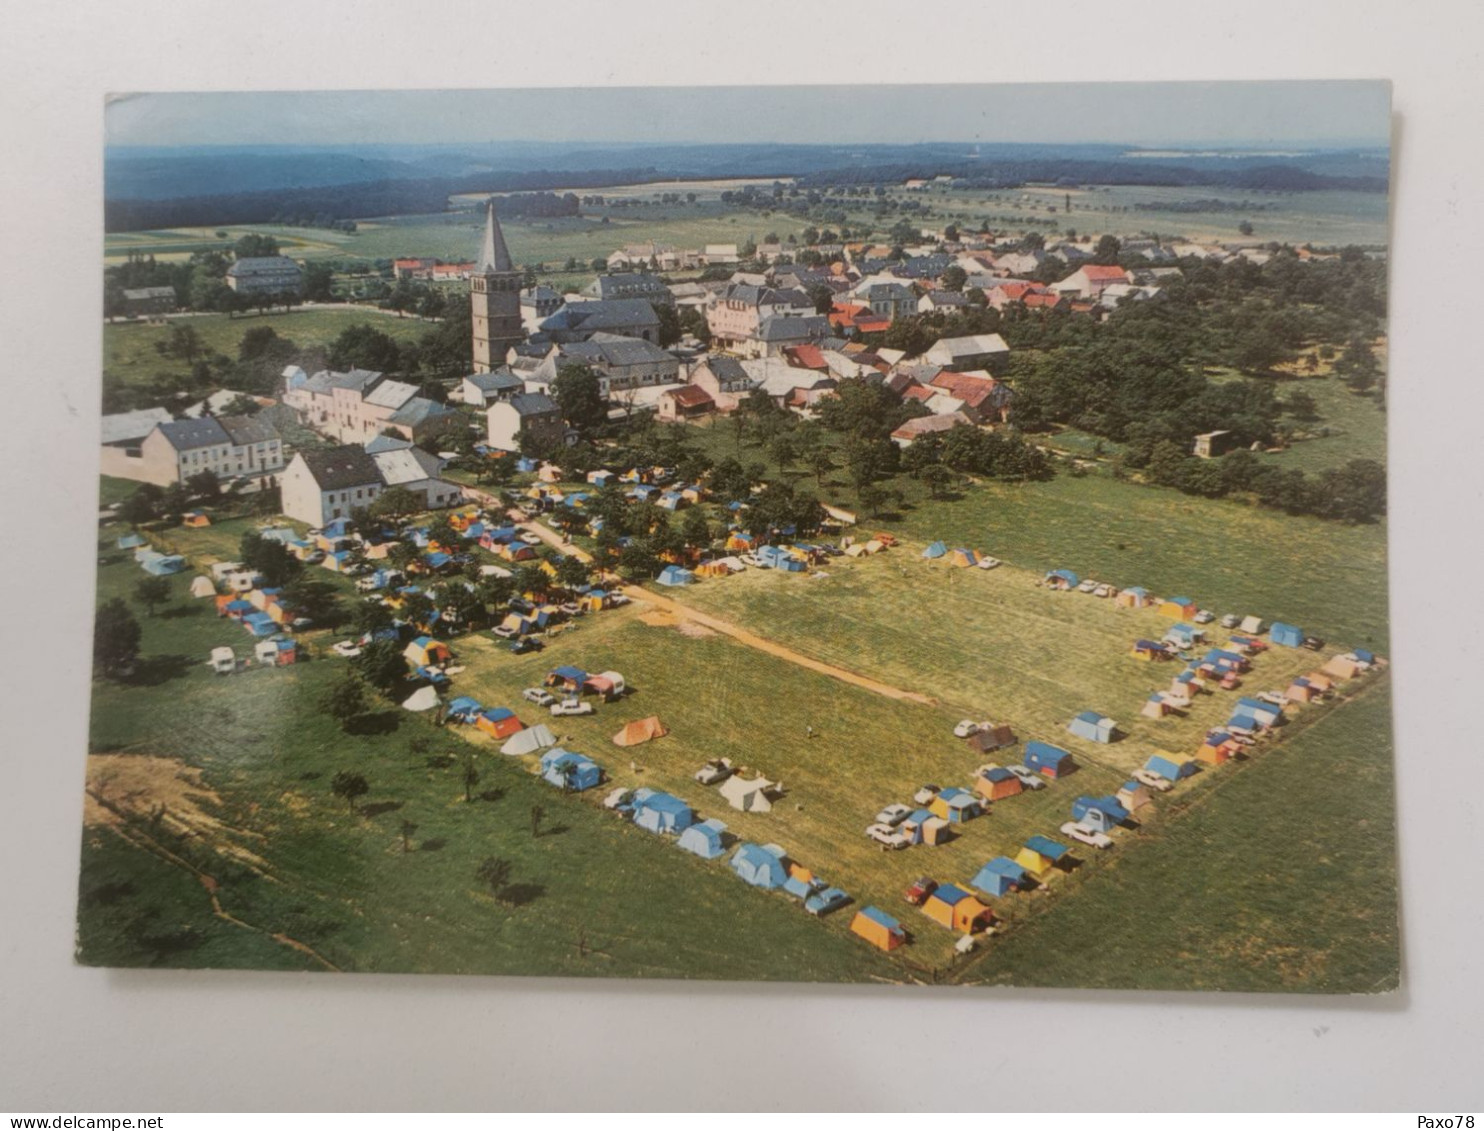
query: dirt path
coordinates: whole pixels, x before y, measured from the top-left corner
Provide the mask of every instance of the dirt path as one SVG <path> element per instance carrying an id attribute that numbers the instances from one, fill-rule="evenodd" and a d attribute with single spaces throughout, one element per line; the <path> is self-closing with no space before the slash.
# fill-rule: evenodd
<path id="1" fill-rule="evenodd" d="M 919 693 L 905 690 L 811 658 L 724 620 L 636 586 L 625 586 L 624 591 L 632 600 L 645 602 L 681 622 L 696 624 L 730 637 L 747 646 L 790 663 L 895 700 L 913 702 L 929 706 L 937 706 L 939 701 Z M 519 525 L 564 554 L 570 554 L 584 561 L 591 561 L 591 555 L 565 540 L 556 532 L 539 522 L 529 521 Z"/>

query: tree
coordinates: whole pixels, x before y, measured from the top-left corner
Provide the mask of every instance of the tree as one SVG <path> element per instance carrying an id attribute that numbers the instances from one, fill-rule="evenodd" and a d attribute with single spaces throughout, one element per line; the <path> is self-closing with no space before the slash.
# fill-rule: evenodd
<path id="1" fill-rule="evenodd" d="M 249 530 L 242 535 L 239 547 L 239 558 L 248 568 L 262 574 L 262 584 L 267 587 L 281 587 L 302 572 L 302 563 L 297 560 L 283 543 L 270 539 L 265 539 L 255 531 Z"/>
<path id="2" fill-rule="evenodd" d="M 338 591 L 330 582 L 317 578 L 300 575 L 283 587 L 282 596 L 285 605 L 299 615 L 309 618 L 317 625 L 335 630 L 345 620 L 345 610 L 338 596 Z"/>
<path id="3" fill-rule="evenodd" d="M 936 499 L 941 498 L 949 486 L 953 483 L 955 476 L 951 470 L 940 463 L 934 463 L 924 466 L 918 473 L 919 479 L 927 486 L 930 498 Z"/>
<path id="4" fill-rule="evenodd" d="M 946 269 L 941 276 L 941 281 L 945 291 L 962 292 L 968 278 L 967 272 L 956 264 Z"/>
<path id="5" fill-rule="evenodd" d="M 1097 242 L 1094 255 L 1094 261 L 1101 265 L 1115 265 L 1122 246 L 1120 241 L 1114 236 L 1110 234 L 1104 234 Z"/>
<path id="6" fill-rule="evenodd" d="M 206 350 L 205 342 L 194 327 L 183 321 L 173 324 L 167 337 L 156 344 L 157 351 L 165 356 L 184 361 L 188 365 L 192 365 Z"/>
<path id="7" fill-rule="evenodd" d="M 408 672 L 408 662 L 403 654 L 401 645 L 394 639 L 375 640 L 363 647 L 359 655 L 352 660 L 352 668 L 368 684 L 390 698 L 404 686 Z"/>
<path id="8" fill-rule="evenodd" d="M 138 656 L 141 637 L 141 628 L 122 599 L 115 597 L 99 607 L 95 620 L 94 643 L 94 667 L 100 674 L 111 677 L 126 673 L 131 669 Z"/>
<path id="9" fill-rule="evenodd" d="M 1363 338 L 1352 337 L 1333 366 L 1334 371 L 1355 392 L 1365 392 L 1374 386 L 1380 374 L 1380 367 L 1370 346 Z"/>
<path id="10" fill-rule="evenodd" d="M 466 803 L 472 803 L 473 790 L 480 780 L 480 773 L 472 755 L 466 759 L 461 778 Z"/>
<path id="11" fill-rule="evenodd" d="M 279 256 L 280 252 L 279 246 L 274 236 L 258 233 L 248 233 L 237 239 L 233 249 L 236 259 Z"/>
<path id="12" fill-rule="evenodd" d="M 538 803 L 532 806 L 530 810 L 531 834 L 534 839 L 540 837 L 540 826 L 545 814 L 544 806 Z"/>
<path id="13" fill-rule="evenodd" d="M 221 493 L 220 481 L 213 471 L 203 470 L 190 475 L 184 482 L 193 497 L 206 501 L 213 501 L 219 498 Z"/>
<path id="14" fill-rule="evenodd" d="M 357 772 L 343 770 L 337 772 L 332 779 L 331 786 L 332 793 L 346 800 L 350 812 L 355 813 L 357 800 L 369 793 L 369 784 L 365 776 Z"/>
<path id="15" fill-rule="evenodd" d="M 119 514 L 121 518 L 132 526 L 137 527 L 151 521 L 159 516 L 163 490 L 155 484 L 143 483 L 120 504 Z"/>
<path id="16" fill-rule="evenodd" d="M 372 517 L 388 519 L 397 522 L 419 512 L 425 508 L 426 500 L 406 487 L 394 486 L 379 494 L 367 509 Z"/>
<path id="17" fill-rule="evenodd" d="M 169 601 L 171 594 L 171 586 L 167 577 L 146 576 L 136 583 L 134 593 L 137 600 L 145 606 L 150 616 L 154 616 L 155 608 Z"/>
<path id="18" fill-rule="evenodd" d="M 784 474 L 797 456 L 797 450 L 793 439 L 788 432 L 779 432 L 772 440 L 769 446 L 769 451 L 778 466 L 780 474 Z"/>
<path id="19" fill-rule="evenodd" d="M 590 576 L 590 570 L 588 565 L 575 555 L 569 554 L 557 565 L 558 579 L 563 586 L 570 590 L 574 590 L 586 584 Z"/>
<path id="20" fill-rule="evenodd" d="M 581 364 L 567 364 L 561 366 L 552 385 L 553 396 L 567 422 L 585 439 L 592 439 L 607 423 L 607 406 L 602 394 L 598 374 L 588 366 Z"/>
<path id="21" fill-rule="evenodd" d="M 1254 228 L 1250 221 L 1243 219 L 1238 225 L 1238 232 L 1244 236 L 1249 236 L 1253 234 Z"/>
<path id="22" fill-rule="evenodd" d="M 513 872 L 513 867 L 510 861 L 497 857 L 486 857 L 477 868 L 475 874 L 477 880 L 488 889 L 497 903 L 505 903 Z"/>
<path id="23" fill-rule="evenodd" d="M 870 517 L 878 517 L 887 502 L 886 490 L 869 483 L 858 488 L 858 498 L 862 509 Z"/>
<path id="24" fill-rule="evenodd" d="M 382 372 L 400 371 L 402 362 L 401 348 L 393 337 L 365 323 L 358 323 L 343 330 L 331 344 L 328 359 L 330 366 L 338 371 L 359 368 Z"/>
<path id="25" fill-rule="evenodd" d="M 412 836 L 417 830 L 419 826 L 409 819 L 403 819 L 400 824 L 400 833 L 402 844 L 402 850 L 404 854 L 410 852 L 410 840 Z"/>
<path id="26" fill-rule="evenodd" d="M 321 698 L 319 708 L 339 722 L 343 730 L 349 731 L 358 720 L 367 713 L 369 706 L 364 685 L 353 670 L 347 669 L 341 679 L 327 688 Z"/>

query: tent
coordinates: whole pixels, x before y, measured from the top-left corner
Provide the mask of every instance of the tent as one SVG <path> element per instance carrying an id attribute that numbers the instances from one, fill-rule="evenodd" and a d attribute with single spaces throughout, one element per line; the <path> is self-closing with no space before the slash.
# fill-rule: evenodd
<path id="1" fill-rule="evenodd" d="M 498 739 L 508 738 L 523 729 L 524 725 L 510 709 L 501 707 L 492 707 L 480 712 L 476 718 L 475 722 L 478 729 Z"/>
<path id="2" fill-rule="evenodd" d="M 1334 656 L 1320 668 L 1321 673 L 1335 679 L 1343 680 L 1353 678 L 1361 674 L 1364 669 L 1358 661 L 1342 656 Z"/>
<path id="3" fill-rule="evenodd" d="M 1129 813 L 1113 796 L 1093 797 L 1083 795 L 1075 799 L 1071 808 L 1073 820 L 1089 828 L 1106 833 L 1111 831 L 1128 819 Z"/>
<path id="4" fill-rule="evenodd" d="M 952 551 L 948 556 L 949 564 L 956 567 L 964 568 L 976 566 L 980 558 L 974 550 L 959 548 Z"/>
<path id="5" fill-rule="evenodd" d="M 609 670 L 595 675 L 589 675 L 583 683 L 583 689 L 600 695 L 606 700 L 612 700 L 620 698 L 625 692 L 626 688 L 624 677 L 616 671 Z"/>
<path id="6" fill-rule="evenodd" d="M 1303 631 L 1296 626 L 1280 622 L 1273 622 L 1269 634 L 1272 643 L 1292 647 L 1299 647 L 1302 643 L 1304 636 Z"/>
<path id="7" fill-rule="evenodd" d="M 1289 701 L 1302 703 L 1311 701 L 1319 696 L 1319 691 L 1307 677 L 1296 677 L 1285 691 L 1285 696 Z"/>
<path id="8" fill-rule="evenodd" d="M 1247 616 L 1242 619 L 1239 625 L 1241 632 L 1254 635 L 1261 635 L 1265 630 L 1265 625 L 1261 618 L 1256 616 Z"/>
<path id="9" fill-rule="evenodd" d="M 1044 581 L 1053 588 L 1066 590 L 1076 588 L 1080 583 L 1079 576 L 1069 570 L 1058 569 L 1048 572 L 1045 576 Z"/>
<path id="10" fill-rule="evenodd" d="M 403 656 L 416 667 L 423 667 L 446 663 L 451 660 L 451 653 L 446 645 L 426 635 L 419 635 L 403 649 Z"/>
<path id="11" fill-rule="evenodd" d="M 732 869 L 745 883 L 771 890 L 782 887 L 788 877 L 784 861 L 785 851 L 776 845 L 760 845 L 753 843 L 745 843 L 738 847 L 730 862 Z"/>
<path id="12" fill-rule="evenodd" d="M 714 859 L 724 854 L 723 835 L 727 829 L 724 823 L 714 819 L 706 819 L 683 829 L 676 843 L 678 847 L 706 859 Z"/>
<path id="13" fill-rule="evenodd" d="M 922 909 L 928 917 L 950 929 L 969 934 L 988 926 L 994 916 L 989 908 L 968 892 L 954 884 L 941 884 L 924 903 Z"/>
<path id="14" fill-rule="evenodd" d="M 450 721 L 467 723 L 475 720 L 483 710 L 483 706 L 471 697 L 461 696 L 450 701 L 447 706 L 447 719 Z"/>
<path id="15" fill-rule="evenodd" d="M 217 605 L 218 615 L 224 615 L 235 619 L 239 619 L 252 612 L 254 606 L 248 601 L 227 595 L 217 598 Z"/>
<path id="16" fill-rule="evenodd" d="M 254 636 L 270 636 L 278 631 L 278 626 L 266 613 L 254 612 L 241 617 L 241 624 Z"/>
<path id="17" fill-rule="evenodd" d="M 406 709 L 413 711 L 423 711 L 435 708 L 439 702 L 437 690 L 430 686 L 425 686 L 416 691 L 401 704 Z"/>
<path id="18" fill-rule="evenodd" d="M 135 549 L 148 545 L 147 540 L 142 536 L 136 533 L 130 533 L 119 536 L 116 542 L 117 548 L 126 550 L 131 549 Z"/>
<path id="19" fill-rule="evenodd" d="M 207 527 L 211 525 L 211 520 L 204 512 L 198 511 L 188 511 L 182 517 L 182 524 L 187 527 L 196 528 Z"/>
<path id="20" fill-rule="evenodd" d="M 1158 611 L 1163 615 L 1182 620 L 1194 617 L 1199 611 L 1198 605 L 1188 597 L 1173 597 L 1162 600 Z"/>
<path id="21" fill-rule="evenodd" d="M 588 673 L 580 669 L 564 665 L 553 669 L 548 675 L 545 681 L 547 686 L 560 686 L 565 690 L 580 693 L 588 678 Z"/>
<path id="22" fill-rule="evenodd" d="M 540 723 L 518 731 L 509 738 L 500 748 L 502 754 L 516 756 L 531 754 L 543 749 L 556 745 L 556 737 L 546 724 Z"/>
<path id="23" fill-rule="evenodd" d="M 912 812 L 898 827 L 899 831 L 907 835 L 912 845 L 923 844 L 934 846 L 947 842 L 951 835 L 949 822 L 926 808 L 920 808 Z"/>
<path id="24" fill-rule="evenodd" d="M 602 778 L 602 769 L 595 762 L 581 754 L 554 747 L 540 758 L 540 776 L 549 783 L 573 792 L 580 792 L 600 785 Z"/>
<path id="25" fill-rule="evenodd" d="M 989 753 L 1007 746 L 1014 745 L 1017 740 L 1009 724 L 1001 724 L 990 727 L 982 727 L 965 740 L 971 749 L 983 753 Z"/>
<path id="26" fill-rule="evenodd" d="M 1037 740 L 1033 740 L 1026 743 L 1023 759 L 1024 766 L 1051 778 L 1058 778 L 1071 772 L 1075 767 L 1071 754 L 1065 750 Z"/>
<path id="27" fill-rule="evenodd" d="M 987 800 L 992 801 L 1000 800 L 1017 795 L 1023 791 L 1023 784 L 1018 777 L 1005 768 L 996 766 L 982 771 L 976 776 L 973 784 L 975 790 Z"/>
<path id="28" fill-rule="evenodd" d="M 947 548 L 944 542 L 936 541 L 924 549 L 921 556 L 925 559 L 936 559 L 947 555 Z"/>
<path id="29" fill-rule="evenodd" d="M 768 794 L 776 784 L 760 776 L 751 780 L 745 780 L 734 774 L 722 782 L 718 788 L 718 793 L 735 809 L 740 811 L 767 812 L 773 807 Z"/>
<path id="30" fill-rule="evenodd" d="M 1162 640 L 1179 648 L 1191 648 L 1205 635 L 1203 631 L 1184 623 L 1177 623 L 1167 630 Z"/>
<path id="31" fill-rule="evenodd" d="M 1155 692 L 1150 695 L 1140 710 L 1141 717 L 1153 718 L 1157 719 L 1174 712 L 1174 706 L 1163 693 Z"/>
<path id="32" fill-rule="evenodd" d="M 1135 641 L 1131 649 L 1130 653 L 1134 658 L 1146 661 L 1164 660 L 1170 658 L 1170 654 L 1163 644 L 1142 638 Z"/>
<path id="33" fill-rule="evenodd" d="M 1009 858 L 1002 855 L 989 860 L 979 871 L 971 882 L 972 887 L 990 896 L 1001 897 L 1015 890 L 1025 882 L 1026 875 L 1024 869 Z"/>
<path id="34" fill-rule="evenodd" d="M 929 810 L 936 816 L 955 824 L 961 824 L 981 815 L 983 811 L 981 800 L 968 790 L 955 787 L 950 787 L 940 791 L 929 805 Z"/>
<path id="35" fill-rule="evenodd" d="M 853 918 L 850 927 L 851 932 L 859 936 L 880 949 L 889 951 L 905 944 L 907 940 L 905 932 L 898 921 L 874 906 L 868 906 L 858 911 Z"/>
<path id="36" fill-rule="evenodd" d="M 1355 648 L 1351 654 L 1355 660 L 1367 667 L 1377 664 L 1377 656 L 1372 652 L 1365 649 Z"/>
<path id="37" fill-rule="evenodd" d="M 1094 711 L 1084 711 L 1077 715 L 1068 726 L 1069 732 L 1089 741 L 1106 744 L 1112 742 L 1118 725 L 1113 720 Z"/>
<path id="38" fill-rule="evenodd" d="M 1029 875 L 1038 880 L 1043 880 L 1052 872 L 1057 862 L 1068 854 L 1068 848 L 1044 836 L 1036 835 L 1029 837 L 1013 861 L 1023 867 Z"/>
<path id="39" fill-rule="evenodd" d="M 615 745 L 623 747 L 638 745 L 650 740 L 662 737 L 668 734 L 668 730 L 655 715 L 627 723 L 612 739 Z"/>
<path id="40" fill-rule="evenodd" d="M 197 598 L 216 597 L 217 593 L 215 585 L 211 578 L 204 575 L 198 575 L 192 581 L 190 587 L 190 596 Z"/>
<path id="41" fill-rule="evenodd" d="M 1134 586 L 1119 592 L 1115 598 L 1115 604 L 1120 607 L 1141 608 L 1149 604 L 1150 593 L 1142 587 Z"/>
<path id="42" fill-rule="evenodd" d="M 694 812 L 680 799 L 670 794 L 643 788 L 635 790 L 633 802 L 633 818 L 636 825 L 656 833 L 678 833 L 694 822 Z"/>
<path id="43" fill-rule="evenodd" d="M 230 674 L 235 672 L 237 668 L 237 661 L 234 651 L 228 647 L 219 647 L 211 649 L 209 661 L 214 672 L 218 674 Z"/>
<path id="44" fill-rule="evenodd" d="M 1130 780 L 1123 783 L 1115 795 L 1115 799 L 1127 812 L 1132 813 L 1152 802 L 1152 797 L 1147 786 L 1136 780 Z"/>
<path id="45" fill-rule="evenodd" d="M 1227 732 L 1218 730 L 1208 734 L 1196 755 L 1198 760 L 1214 765 L 1220 765 L 1230 759 L 1239 746 Z"/>
<path id="46" fill-rule="evenodd" d="M 1247 697 L 1243 697 L 1238 700 L 1238 708 L 1240 713 L 1252 716 L 1265 727 L 1277 726 L 1284 721 L 1281 707 L 1262 700 Z"/>
<path id="47" fill-rule="evenodd" d="M 157 555 L 140 563 L 143 569 L 148 573 L 154 576 L 169 576 L 183 571 L 186 567 L 186 561 L 184 557 L 177 555 Z"/>
<path id="48" fill-rule="evenodd" d="M 676 565 L 668 565 L 658 575 L 657 582 L 662 585 L 674 587 L 692 584 L 696 578 L 693 572 Z"/>
<path id="49" fill-rule="evenodd" d="M 1143 768 L 1147 772 L 1172 782 L 1177 782 L 1195 774 L 1199 768 L 1193 760 L 1171 754 L 1156 754 L 1149 757 Z"/>

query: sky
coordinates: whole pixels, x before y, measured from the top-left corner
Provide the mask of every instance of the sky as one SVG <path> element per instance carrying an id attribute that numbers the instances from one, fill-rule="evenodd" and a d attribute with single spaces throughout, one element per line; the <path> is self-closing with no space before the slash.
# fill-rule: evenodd
<path id="1" fill-rule="evenodd" d="M 112 96 L 106 110 L 107 138 L 111 146 L 286 146 L 460 144 L 501 141 L 645 143 L 905 143 L 929 141 L 1035 143 L 1105 142 L 1118 144 L 1247 147 L 1388 144 L 1391 87 L 1384 81 L 1264 82 L 1000 85 L 506 89 L 502 90 L 155 93 Z"/>

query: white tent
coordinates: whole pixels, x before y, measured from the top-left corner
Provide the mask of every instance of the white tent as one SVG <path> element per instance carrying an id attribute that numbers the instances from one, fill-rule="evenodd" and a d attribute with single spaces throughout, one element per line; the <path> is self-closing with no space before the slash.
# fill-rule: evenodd
<path id="1" fill-rule="evenodd" d="M 236 659 L 234 651 L 228 647 L 219 647 L 211 649 L 210 662 L 213 670 L 219 674 L 227 674 L 236 671 Z"/>
<path id="2" fill-rule="evenodd" d="M 719 792 L 733 808 L 741 811 L 768 812 L 773 807 L 766 794 L 776 784 L 760 776 L 748 782 L 734 775 L 719 785 Z"/>
<path id="3" fill-rule="evenodd" d="M 211 578 L 204 575 L 198 575 L 191 581 L 190 592 L 192 597 L 201 598 L 216 596 L 216 588 Z"/>
<path id="4" fill-rule="evenodd" d="M 531 754 L 545 748 L 555 746 L 557 740 L 547 725 L 539 723 L 515 733 L 500 747 L 502 754 L 515 756 Z"/>
<path id="5" fill-rule="evenodd" d="M 404 708 L 413 711 L 423 711 L 432 709 L 438 706 L 439 698 L 436 690 L 431 686 L 424 686 L 414 693 L 401 704 Z"/>
<path id="6" fill-rule="evenodd" d="M 1250 634 L 1261 634 L 1265 629 L 1264 622 L 1258 616 L 1247 616 L 1241 621 L 1240 628 L 1242 632 Z"/>

